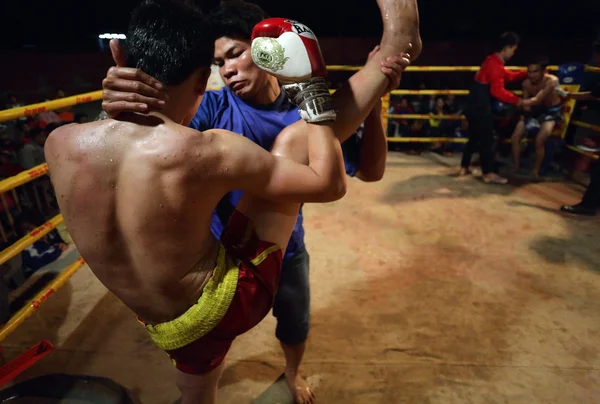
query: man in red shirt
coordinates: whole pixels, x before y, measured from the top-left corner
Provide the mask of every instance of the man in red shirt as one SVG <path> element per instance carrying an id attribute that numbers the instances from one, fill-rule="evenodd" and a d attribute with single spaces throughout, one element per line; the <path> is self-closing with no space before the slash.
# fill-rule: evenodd
<path id="1" fill-rule="evenodd" d="M 523 80 L 527 77 L 527 71 L 512 72 L 505 69 L 504 65 L 514 55 L 519 43 L 519 36 L 511 31 L 501 35 L 497 44 L 495 52 L 487 57 L 476 74 L 472 83 L 467 101 L 465 115 L 469 123 L 469 139 L 464 151 L 461 164 L 460 175 L 470 174 L 471 155 L 479 149 L 483 175 L 485 183 L 504 184 L 508 183 L 507 179 L 500 176 L 494 171 L 493 139 L 492 98 L 508 104 L 524 107 L 530 106 L 531 101 L 521 99 L 513 93 L 505 89 L 505 83 Z"/>

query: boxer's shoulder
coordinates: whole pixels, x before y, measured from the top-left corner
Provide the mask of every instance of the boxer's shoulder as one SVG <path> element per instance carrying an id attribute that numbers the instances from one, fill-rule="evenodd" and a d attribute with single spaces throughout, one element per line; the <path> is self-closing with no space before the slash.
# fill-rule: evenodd
<path id="1" fill-rule="evenodd" d="M 73 123 L 61 126 L 52 131 L 48 136 L 44 146 L 47 161 L 60 152 L 61 156 L 65 152 L 70 150 L 71 145 L 81 140 L 81 138 L 87 134 L 92 134 L 96 132 L 105 125 L 107 121 L 96 121 L 83 124 Z"/>
<path id="2" fill-rule="evenodd" d="M 545 76 L 544 81 L 546 85 L 556 85 L 560 82 L 559 81 L 558 77 L 552 74 L 547 73 Z"/>

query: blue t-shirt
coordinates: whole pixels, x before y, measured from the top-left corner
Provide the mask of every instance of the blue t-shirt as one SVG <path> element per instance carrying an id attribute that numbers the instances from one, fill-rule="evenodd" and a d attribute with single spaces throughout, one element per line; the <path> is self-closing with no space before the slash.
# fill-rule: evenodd
<path id="1" fill-rule="evenodd" d="M 202 131 L 213 129 L 225 129 L 244 136 L 264 149 L 270 151 L 278 134 L 286 127 L 301 119 L 297 108 L 290 103 L 283 91 L 279 97 L 274 103 L 267 105 L 252 105 L 241 100 L 226 87 L 216 91 L 206 91 L 201 104 L 189 127 Z M 223 197 L 217 206 L 212 219 L 211 231 L 218 240 L 222 233 L 244 192 L 240 191 L 232 191 Z M 359 166 L 359 156 L 361 136 L 355 134 L 342 145 L 345 160 L 346 172 L 351 176 L 355 175 Z M 293 256 L 295 252 L 304 249 L 304 235 L 302 209 L 301 209 L 286 251 L 286 258 Z"/>

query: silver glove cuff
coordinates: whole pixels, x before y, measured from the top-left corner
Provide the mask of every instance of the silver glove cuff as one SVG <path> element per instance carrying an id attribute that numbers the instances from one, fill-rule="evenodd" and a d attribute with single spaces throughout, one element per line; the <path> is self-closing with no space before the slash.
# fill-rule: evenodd
<path id="1" fill-rule="evenodd" d="M 292 103 L 298 106 L 301 118 L 307 122 L 312 123 L 330 121 L 335 121 L 336 117 L 336 113 L 333 107 L 332 98 L 324 78 L 322 77 L 314 77 L 304 82 L 284 85 L 283 88 Z"/>

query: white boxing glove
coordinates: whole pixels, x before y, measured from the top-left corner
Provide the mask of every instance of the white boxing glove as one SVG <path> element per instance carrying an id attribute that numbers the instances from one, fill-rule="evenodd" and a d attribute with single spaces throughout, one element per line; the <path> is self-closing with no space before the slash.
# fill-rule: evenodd
<path id="1" fill-rule="evenodd" d="M 308 122 L 334 121 L 336 117 L 326 80 L 327 70 L 315 35 L 309 28 L 295 21 L 281 18 L 270 18 L 259 23 L 253 28 L 251 52 L 253 60 L 256 65 L 279 79 L 291 102 L 298 106 L 301 117 Z"/>

